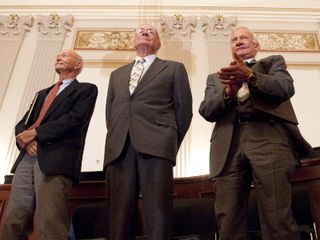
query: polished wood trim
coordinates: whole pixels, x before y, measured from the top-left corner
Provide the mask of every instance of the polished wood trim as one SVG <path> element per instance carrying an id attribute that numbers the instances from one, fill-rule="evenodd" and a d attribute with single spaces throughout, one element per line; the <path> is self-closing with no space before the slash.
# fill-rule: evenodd
<path id="1" fill-rule="evenodd" d="M 295 172 L 293 178 L 293 185 L 305 186 L 309 194 L 314 217 L 317 234 L 320 237 L 320 162 L 320 158 L 312 158 L 308 159 L 304 159 L 301 163 L 301 165 Z M 180 199 L 197 198 L 210 198 L 214 197 L 214 183 L 210 180 L 208 175 L 201 175 L 192 177 L 178 178 L 174 178 L 174 198 Z M 76 207 L 83 204 L 94 203 L 101 203 L 106 201 L 107 195 L 106 185 L 104 179 L 96 180 L 92 180 L 92 175 L 89 176 L 90 181 L 82 178 L 82 181 L 76 186 L 72 190 L 70 198 L 70 215 Z M 8 200 L 11 188 L 11 184 L 2 184 L 0 187 L 0 225 L 1 227 L 3 214 Z M 29 240 L 35 240 L 36 238 L 33 234 Z M 97 174 L 101 177 L 101 173 Z"/>

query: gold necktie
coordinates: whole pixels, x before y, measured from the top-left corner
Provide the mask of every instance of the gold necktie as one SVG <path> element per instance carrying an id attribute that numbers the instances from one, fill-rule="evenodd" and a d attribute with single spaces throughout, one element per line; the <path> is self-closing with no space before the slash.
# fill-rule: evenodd
<path id="1" fill-rule="evenodd" d="M 238 90 L 237 94 L 237 98 L 239 102 L 242 102 L 249 98 L 250 94 L 250 93 L 247 82 L 243 82 L 242 85 L 242 87 Z"/>
<path id="2" fill-rule="evenodd" d="M 238 90 L 237 97 L 238 101 L 241 102 L 242 102 L 249 98 L 250 94 L 249 88 L 247 82 L 243 82 L 242 85 L 242 87 Z M 254 64 L 255 64 L 255 60 L 254 60 L 250 62 L 246 62 L 246 64 L 249 68 L 250 67 Z"/>
<path id="3" fill-rule="evenodd" d="M 138 59 L 136 63 L 133 70 L 129 83 L 129 87 L 130 95 L 131 95 L 137 86 L 140 79 L 142 75 L 144 67 L 143 64 L 146 61 L 143 59 Z"/>

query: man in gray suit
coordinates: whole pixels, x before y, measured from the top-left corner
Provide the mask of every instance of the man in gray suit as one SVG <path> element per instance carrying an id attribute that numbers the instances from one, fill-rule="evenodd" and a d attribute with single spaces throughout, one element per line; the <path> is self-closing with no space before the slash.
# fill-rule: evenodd
<path id="1" fill-rule="evenodd" d="M 175 164 L 176 154 L 189 127 L 192 117 L 192 98 L 187 73 L 183 64 L 177 62 L 161 60 L 155 56 L 161 45 L 157 30 L 152 25 L 144 25 L 134 31 L 134 42 L 137 53 L 136 61 L 121 67 L 111 73 L 106 106 L 106 113 L 107 135 L 105 153 L 105 161 L 109 211 L 109 222 L 110 240 L 134 240 L 136 218 L 139 194 L 142 195 L 143 206 L 149 240 L 171 240 L 171 226 L 173 183 L 173 174 L 172 169 Z"/>
<path id="2" fill-rule="evenodd" d="M 200 106 L 199 113 L 208 121 L 216 123 L 211 138 L 210 161 L 210 175 L 216 185 L 216 195 L 215 208 L 219 231 L 219 238 L 225 240 L 233 240 L 248 239 L 247 232 L 248 198 L 252 181 L 256 187 L 262 237 L 265 240 L 291 240 L 300 239 L 297 225 L 292 215 L 291 206 L 291 178 L 296 166 L 296 158 L 305 156 L 311 150 L 311 146 L 303 139 L 297 126 L 297 120 L 290 99 L 294 93 L 293 80 L 287 70 L 283 57 L 279 55 L 270 56 L 259 61 L 254 59 L 259 48 L 259 44 L 253 33 L 247 27 L 239 27 L 234 30 L 231 40 L 231 44 L 234 60 L 230 65 L 222 69 L 216 74 L 208 75 L 205 97 Z"/>

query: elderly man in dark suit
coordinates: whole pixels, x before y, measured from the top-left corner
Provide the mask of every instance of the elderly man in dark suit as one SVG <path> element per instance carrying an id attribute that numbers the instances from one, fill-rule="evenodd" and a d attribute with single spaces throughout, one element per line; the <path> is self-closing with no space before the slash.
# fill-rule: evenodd
<path id="1" fill-rule="evenodd" d="M 83 64 L 82 58 L 76 52 L 69 50 L 64 50 L 57 54 L 55 69 L 59 76 L 59 82 L 51 87 L 42 90 L 38 92 L 29 110 L 16 126 L 16 134 L 17 146 L 21 151 L 12 169 L 14 176 L 9 201 L 4 219 L 4 223 L 0 238 L 4 240 L 23 239 L 28 239 L 28 235 L 32 232 L 33 216 L 36 209 L 37 240 L 57 240 L 68 239 L 69 228 L 70 224 L 67 206 L 68 198 L 72 185 L 78 181 L 81 168 L 82 156 L 87 130 L 94 108 L 97 95 L 97 88 L 94 84 L 77 82 L 76 77 L 81 71 Z"/>
<path id="2" fill-rule="evenodd" d="M 110 215 L 109 222 L 110 240 L 130 240 L 134 239 L 137 208 L 140 193 L 142 196 L 143 206 L 149 240 L 171 240 L 171 225 L 173 182 L 173 174 L 172 169 L 175 164 L 177 152 L 190 124 L 192 117 L 192 100 L 187 73 L 183 64 L 177 62 L 161 60 L 155 55 L 161 44 L 157 30 L 152 25 L 144 25 L 134 31 L 134 42 L 137 52 L 137 56 L 135 61 L 119 68 L 111 73 L 106 106 L 106 113 L 107 135 L 105 153 L 105 161 L 108 197 Z"/>
<path id="3" fill-rule="evenodd" d="M 290 99 L 294 93 L 293 80 L 287 70 L 283 57 L 279 55 L 270 56 L 259 61 L 254 59 L 259 48 L 259 44 L 253 33 L 247 27 L 238 27 L 233 32 L 231 42 L 234 60 L 230 65 L 222 69 L 216 74 L 208 75 L 205 97 L 200 106 L 199 113 L 208 121 L 216 123 L 211 138 L 210 161 L 210 174 L 216 185 L 216 195 L 215 208 L 219 231 L 220 240 L 233 240 L 248 239 L 247 232 L 247 216 L 248 198 L 252 181 L 255 186 L 257 193 L 262 239 L 267 240 L 291 240 L 300 239 L 297 225 L 292 216 L 291 205 L 291 178 L 297 162 L 297 157 L 306 155 L 312 148 L 302 137 L 297 126 L 297 120 Z"/>

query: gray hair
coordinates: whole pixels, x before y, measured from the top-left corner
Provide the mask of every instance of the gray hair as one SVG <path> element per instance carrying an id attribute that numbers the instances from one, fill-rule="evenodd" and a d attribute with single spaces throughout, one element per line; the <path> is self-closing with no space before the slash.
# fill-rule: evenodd
<path id="1" fill-rule="evenodd" d="M 234 28 L 232 32 L 232 33 L 239 29 L 245 29 L 249 31 L 252 35 L 253 37 L 253 41 L 256 45 L 260 47 L 260 45 L 259 40 L 257 36 L 252 30 L 247 27 L 243 26 L 238 26 Z"/>

